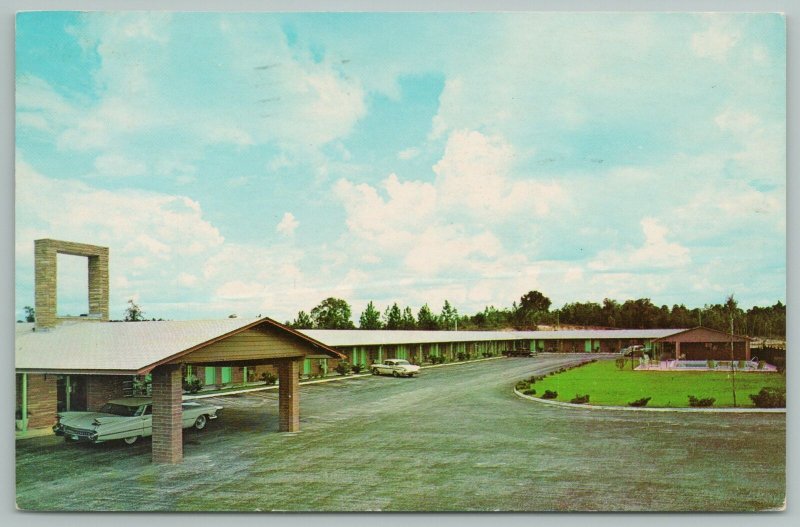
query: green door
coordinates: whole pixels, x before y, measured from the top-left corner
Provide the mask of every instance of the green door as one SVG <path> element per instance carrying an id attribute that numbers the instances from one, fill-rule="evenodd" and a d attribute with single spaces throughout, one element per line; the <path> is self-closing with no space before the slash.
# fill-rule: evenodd
<path id="1" fill-rule="evenodd" d="M 585 343 L 585 352 L 591 352 L 592 346 L 592 341 L 590 340 L 586 340 Z"/>
<path id="2" fill-rule="evenodd" d="M 232 368 L 230 367 L 222 367 L 221 370 L 222 384 L 227 384 L 231 383 L 232 377 Z"/>
<path id="3" fill-rule="evenodd" d="M 212 385 L 216 384 L 215 368 L 206 366 L 205 369 L 205 385 Z"/>

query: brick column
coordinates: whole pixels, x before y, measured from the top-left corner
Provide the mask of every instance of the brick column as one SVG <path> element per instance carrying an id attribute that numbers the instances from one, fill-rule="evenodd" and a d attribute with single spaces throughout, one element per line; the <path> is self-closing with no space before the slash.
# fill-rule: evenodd
<path id="1" fill-rule="evenodd" d="M 152 421 L 153 428 L 152 443 L 152 459 L 154 463 L 175 464 L 181 462 L 183 457 L 182 440 L 182 382 L 180 365 L 163 365 L 154 369 L 152 373 L 152 394 L 153 398 Z"/>
<path id="2" fill-rule="evenodd" d="M 296 432 L 300 430 L 299 415 L 300 417 L 299 394 L 299 376 L 302 359 L 298 360 L 287 359 L 278 362 L 279 400 L 279 430 L 282 432 Z"/>
<path id="3" fill-rule="evenodd" d="M 107 248 L 96 247 L 97 254 L 88 256 L 88 294 L 89 314 L 97 317 L 103 321 L 109 321 L 109 252 Z"/>
<path id="4" fill-rule="evenodd" d="M 47 239 L 34 241 L 35 251 L 35 302 L 36 328 L 50 328 L 55 326 L 57 322 L 57 289 L 56 285 L 57 275 L 57 253 L 54 241 Z"/>
<path id="5" fill-rule="evenodd" d="M 678 340 L 675 344 L 675 359 L 678 360 L 680 359 L 680 352 L 681 344 Z"/>
<path id="6" fill-rule="evenodd" d="M 56 376 L 52 374 L 43 375 L 33 374 L 27 374 L 27 410 L 29 414 L 28 419 L 28 429 L 46 429 L 52 427 L 56 419 L 57 405 L 57 391 Z M 22 381 L 22 375 L 18 375 L 18 383 Z M 20 391 L 19 399 L 22 395 Z"/>

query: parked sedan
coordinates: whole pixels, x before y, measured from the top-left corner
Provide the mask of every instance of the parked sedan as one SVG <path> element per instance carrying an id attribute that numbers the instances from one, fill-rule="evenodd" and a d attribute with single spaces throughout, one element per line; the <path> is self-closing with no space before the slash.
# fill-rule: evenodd
<path id="1" fill-rule="evenodd" d="M 58 414 L 58 420 L 53 429 L 56 435 L 63 436 L 66 441 L 84 441 L 96 443 L 120 439 L 129 444 L 133 444 L 141 437 L 152 436 L 152 399 L 142 397 L 131 397 L 108 401 L 98 412 L 64 412 Z M 217 413 L 223 407 L 197 402 L 182 402 L 182 428 L 194 427 L 199 430 L 204 429 L 209 421 L 218 417 Z"/>
<path id="2" fill-rule="evenodd" d="M 411 377 L 419 373 L 420 368 L 418 365 L 414 365 L 403 359 L 387 359 L 380 363 L 376 363 L 371 366 L 371 370 L 374 375 L 387 374 L 391 374 L 396 377 L 404 376 Z"/>

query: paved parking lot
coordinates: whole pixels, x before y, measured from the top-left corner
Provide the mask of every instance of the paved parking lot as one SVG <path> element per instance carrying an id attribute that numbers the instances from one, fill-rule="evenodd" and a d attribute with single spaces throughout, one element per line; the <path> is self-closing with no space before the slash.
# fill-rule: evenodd
<path id="1" fill-rule="evenodd" d="M 577 360 L 575 356 L 503 359 L 424 370 L 419 378 L 368 377 L 301 387 L 302 433 L 278 434 L 277 392 L 268 391 L 214 398 L 224 409 L 221 417 L 206 430 L 184 432 L 185 461 L 177 466 L 151 465 L 149 440 L 130 447 L 120 444 L 95 445 L 66 444 L 54 436 L 17 441 L 17 501 L 19 508 L 41 510 L 186 510 L 399 511 L 499 510 L 510 511 L 582 510 L 754 510 L 781 507 L 785 493 L 785 414 L 733 415 L 644 414 L 557 408 L 521 400 L 511 392 L 515 380 Z"/>

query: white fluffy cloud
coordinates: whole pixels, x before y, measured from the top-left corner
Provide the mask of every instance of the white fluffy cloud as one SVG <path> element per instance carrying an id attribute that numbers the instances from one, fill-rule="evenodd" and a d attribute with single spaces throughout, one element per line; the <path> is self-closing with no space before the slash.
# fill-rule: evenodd
<path id="1" fill-rule="evenodd" d="M 349 234 L 338 242 L 343 254 L 359 255 L 359 262 L 381 262 L 384 268 L 394 269 L 395 280 L 383 284 L 377 275 L 372 275 L 372 284 L 362 284 L 357 293 L 364 297 L 386 298 L 400 281 L 410 303 L 439 302 L 445 299 L 476 306 L 505 294 L 514 298 L 531 288 L 538 275 L 537 267 L 531 263 L 530 256 L 520 253 L 518 247 L 505 247 L 502 236 L 507 239 L 508 221 L 523 222 L 546 218 L 553 204 L 567 201 L 567 193 L 557 182 L 521 178 L 515 174 L 515 153 L 513 147 L 498 136 L 488 136 L 477 131 L 461 130 L 450 133 L 441 160 L 432 167 L 436 176 L 433 183 L 416 180 L 404 180 L 392 173 L 377 186 L 342 179 L 335 184 L 335 194 L 344 207 Z"/>
<path id="2" fill-rule="evenodd" d="M 731 49 L 736 45 L 740 38 L 740 33 L 736 28 L 732 27 L 729 18 L 724 15 L 719 14 L 715 15 L 708 15 L 708 27 L 703 31 L 695 33 L 692 37 L 691 44 L 694 51 L 699 57 L 707 57 L 716 60 L 724 60 Z"/>
<path id="3" fill-rule="evenodd" d="M 622 250 L 609 250 L 601 251 L 595 259 L 588 264 L 588 268 L 599 271 L 646 271 L 657 269 L 684 267 L 691 261 L 688 249 L 675 242 L 671 242 L 667 240 L 668 229 L 652 218 L 643 218 L 640 223 L 645 237 L 643 245 L 637 248 L 629 247 Z"/>
<path id="4" fill-rule="evenodd" d="M 511 178 L 515 156 L 514 148 L 498 136 L 487 136 L 477 131 L 457 130 L 449 136 L 443 158 L 432 168 L 437 175 L 437 188 L 441 197 L 440 203 L 443 208 L 450 210 L 462 210 L 485 221 L 498 221 L 531 209 L 539 216 L 547 215 L 554 204 L 563 203 L 567 195 L 560 185 L 552 181 L 545 182 L 532 179 L 515 179 Z"/>
<path id="5" fill-rule="evenodd" d="M 291 212 L 285 212 L 281 220 L 276 227 L 276 231 L 281 234 L 285 236 L 292 236 L 299 225 L 299 223 Z"/>

